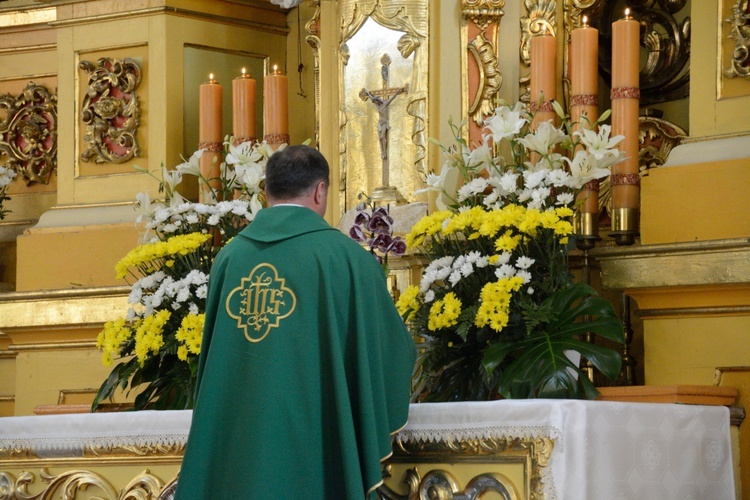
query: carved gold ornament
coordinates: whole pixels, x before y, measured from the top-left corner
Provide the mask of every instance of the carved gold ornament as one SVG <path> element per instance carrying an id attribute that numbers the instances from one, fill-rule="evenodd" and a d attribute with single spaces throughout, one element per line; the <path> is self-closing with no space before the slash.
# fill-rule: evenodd
<path id="1" fill-rule="evenodd" d="M 47 468 L 42 468 L 39 474 L 41 482 L 35 484 L 36 476 L 31 472 L 23 471 L 17 479 L 11 474 L 7 472 L 0 472 L 0 500 L 48 500 L 54 498 L 59 498 L 65 500 L 73 500 L 82 492 L 86 492 L 86 498 L 97 498 L 101 500 L 155 500 L 161 497 L 161 493 L 165 490 L 163 481 L 149 472 L 148 468 L 134 478 L 119 492 L 102 476 L 94 472 L 86 470 L 71 470 L 57 475 L 51 474 Z M 42 491 L 31 494 L 30 489 L 35 489 L 40 483 L 43 487 Z"/>
<path id="2" fill-rule="evenodd" d="M 430 463 L 448 463 L 475 462 L 478 456 L 486 458 L 491 457 L 499 462 L 517 460 L 522 457 L 528 465 L 529 499 L 540 500 L 544 498 L 543 476 L 549 464 L 555 442 L 553 438 L 541 437 L 502 436 L 460 439 L 456 438 L 444 438 L 440 440 L 415 440 L 405 441 L 397 439 L 393 447 L 393 454 L 384 467 L 384 477 L 390 477 L 390 464 L 397 463 L 421 464 L 421 468 L 428 469 Z M 409 489 L 409 493 L 403 497 L 384 485 L 378 488 L 379 497 L 387 499 L 436 498 L 481 498 L 484 493 L 495 492 L 507 499 L 517 499 L 513 485 L 502 476 L 492 472 L 479 474 L 469 481 L 462 492 L 451 474 L 441 470 L 430 470 L 422 478 L 416 468 L 411 468 L 406 473 L 403 482 Z M 437 494 L 439 490 L 440 495 L 433 497 L 430 492 Z"/>
<path id="3" fill-rule="evenodd" d="M 436 469 L 430 471 L 421 479 L 416 467 L 408 470 L 403 482 L 409 486 L 409 493 L 405 495 L 398 495 L 385 486 L 381 486 L 378 491 L 380 497 L 389 500 L 406 500 L 414 498 L 425 499 L 431 498 L 444 499 L 478 500 L 491 493 L 495 493 L 505 500 L 517 500 L 519 496 L 511 481 L 502 475 L 493 473 L 484 473 L 472 478 L 462 491 L 455 477 L 448 471 Z"/>
<path id="4" fill-rule="evenodd" d="M 530 50 L 531 38 L 543 31 L 556 37 L 557 30 L 556 9 L 556 0 L 523 0 L 527 15 L 521 17 L 521 35 L 520 58 L 524 65 L 530 66 Z"/>
<path id="5" fill-rule="evenodd" d="M 42 86 L 30 82 L 19 96 L 13 96 L 9 94 L 0 95 L 0 163 L 4 161 L 6 166 L 16 171 L 30 184 L 37 182 L 48 184 L 52 173 L 56 170 L 57 160 L 57 97 Z"/>
<path id="6" fill-rule="evenodd" d="M 731 57 L 731 66 L 724 69 L 724 75 L 729 78 L 739 77 L 746 78 L 750 78 L 750 0 L 737 0 L 732 8 L 732 16 L 724 21 L 731 25 L 728 37 L 736 44 Z"/>
<path id="7" fill-rule="evenodd" d="M 503 80 L 497 55 L 497 44 L 500 22 L 504 14 L 503 8 L 505 4 L 505 0 L 462 0 L 462 16 L 466 22 L 474 24 L 480 32 L 467 44 L 467 49 L 478 69 L 478 82 L 474 97 L 468 105 L 468 113 L 472 118 L 477 126 L 482 126 L 486 116 L 492 113 L 497 105 L 498 96 Z M 468 67 L 463 67 L 463 74 L 468 76 Z M 463 65 L 468 63 L 462 59 Z"/>
<path id="8" fill-rule="evenodd" d="M 79 62 L 79 68 L 89 73 L 87 90 L 81 108 L 81 118 L 86 128 L 84 138 L 85 148 L 81 155 L 81 159 L 86 162 L 91 161 L 98 163 L 122 163 L 140 155 L 137 133 L 141 112 L 136 90 L 141 81 L 141 66 L 135 59 L 129 58 L 120 59 L 106 58 L 98 58 L 96 65 L 89 61 Z"/>

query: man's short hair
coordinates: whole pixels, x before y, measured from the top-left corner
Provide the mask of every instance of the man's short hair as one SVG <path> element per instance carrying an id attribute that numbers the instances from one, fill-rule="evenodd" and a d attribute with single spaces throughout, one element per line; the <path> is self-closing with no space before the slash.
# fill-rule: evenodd
<path id="1" fill-rule="evenodd" d="M 328 186 L 329 180 L 329 166 L 324 156 L 314 148 L 304 145 L 287 146 L 286 148 L 271 155 L 266 166 L 265 190 L 268 196 L 278 200 L 293 199 L 308 193 L 319 181 L 324 180 Z"/>

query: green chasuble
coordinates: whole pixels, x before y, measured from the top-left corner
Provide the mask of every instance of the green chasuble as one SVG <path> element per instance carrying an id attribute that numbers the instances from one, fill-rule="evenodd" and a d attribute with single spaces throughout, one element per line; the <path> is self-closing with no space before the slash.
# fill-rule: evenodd
<path id="1" fill-rule="evenodd" d="M 380 461 L 391 454 L 390 435 L 406 425 L 415 346 L 388 293 L 382 269 L 374 257 L 307 207 L 279 206 L 261 210 L 251 224 L 221 250 L 211 270 L 193 420 L 178 483 L 176 499 L 364 499 L 382 482 Z"/>

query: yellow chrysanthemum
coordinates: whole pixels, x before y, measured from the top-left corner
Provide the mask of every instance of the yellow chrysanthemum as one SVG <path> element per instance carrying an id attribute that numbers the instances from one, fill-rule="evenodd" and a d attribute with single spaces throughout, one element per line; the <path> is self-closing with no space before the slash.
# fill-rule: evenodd
<path id="1" fill-rule="evenodd" d="M 512 231 L 508 230 L 503 236 L 501 236 L 495 240 L 495 249 L 500 252 L 511 252 L 520 244 L 521 240 L 521 235 L 513 235 Z"/>
<path id="2" fill-rule="evenodd" d="M 561 219 L 573 216 L 573 212 L 574 213 L 572 209 L 568 207 L 559 207 L 555 209 L 556 215 Z"/>
<path id="3" fill-rule="evenodd" d="M 485 212 L 482 206 L 475 206 L 468 210 L 459 213 L 450 219 L 441 232 L 446 235 L 461 231 L 469 227 L 477 229 L 481 226 L 481 222 Z"/>
<path id="4" fill-rule="evenodd" d="M 448 218 L 452 216 L 454 213 L 448 210 L 438 211 L 423 217 L 412 227 L 412 230 L 406 238 L 407 247 L 412 248 L 421 245 L 424 241 L 426 237 L 436 234 L 441 231 L 443 222 Z"/>
<path id="5" fill-rule="evenodd" d="M 403 316 L 409 311 L 413 311 L 419 308 L 420 303 L 418 299 L 420 287 L 411 284 L 400 296 L 396 304 L 397 309 L 400 315 Z"/>
<path id="6" fill-rule="evenodd" d="M 171 312 L 167 310 L 161 310 L 144 318 L 136 330 L 135 335 L 135 354 L 140 366 L 143 366 L 150 354 L 157 354 L 160 348 L 164 345 L 163 332 L 163 327 L 171 316 Z"/>
<path id="7" fill-rule="evenodd" d="M 205 314 L 189 314 L 183 318 L 180 326 L 175 334 L 175 339 L 184 344 L 178 350 L 177 355 L 180 360 L 187 361 L 189 353 L 196 354 L 200 354 L 203 330 L 205 318 Z"/>
<path id="8" fill-rule="evenodd" d="M 516 226 L 520 231 L 530 236 L 534 237 L 538 228 L 542 225 L 542 219 L 541 212 L 536 209 L 530 209 L 532 210 L 527 210 L 525 215 L 524 220 L 520 221 Z"/>
<path id="9" fill-rule="evenodd" d="M 106 366 L 110 366 L 115 355 L 119 354 L 121 346 L 132 336 L 132 330 L 128 327 L 125 319 L 123 318 L 117 320 L 105 323 L 103 330 L 97 335 L 96 347 L 102 351 L 102 363 Z"/>
<path id="10" fill-rule="evenodd" d="M 448 292 L 443 298 L 436 301 L 433 305 L 430 310 L 428 322 L 428 328 L 433 331 L 452 326 L 456 324 L 461 311 L 462 303 L 453 292 Z"/>
<path id="11" fill-rule="evenodd" d="M 195 233 L 174 236 L 165 241 L 161 241 L 137 246 L 118 262 L 115 267 L 117 278 L 122 279 L 127 275 L 128 269 L 132 267 L 141 268 L 145 266 L 149 269 L 153 269 L 153 261 L 179 255 L 186 255 L 196 250 L 204 243 L 213 237 L 209 234 Z"/>
<path id="12" fill-rule="evenodd" d="M 481 303 L 475 318 L 475 326 L 482 327 L 489 325 L 494 330 L 499 332 L 507 325 L 509 318 L 509 313 L 512 293 L 519 290 L 523 284 L 523 279 L 517 276 L 508 278 L 504 278 L 494 282 L 485 284 L 480 293 L 480 299 Z"/>

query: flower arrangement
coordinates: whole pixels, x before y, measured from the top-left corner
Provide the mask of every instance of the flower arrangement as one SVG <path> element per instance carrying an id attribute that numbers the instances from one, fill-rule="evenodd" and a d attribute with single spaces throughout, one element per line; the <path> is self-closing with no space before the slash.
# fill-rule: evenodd
<path id="1" fill-rule="evenodd" d="M 10 199 L 7 193 L 8 187 L 17 175 L 15 171 L 10 168 L 0 165 L 0 220 L 3 220 L 10 211 L 3 208 L 3 203 Z"/>
<path id="2" fill-rule="evenodd" d="M 147 193 L 137 194 L 137 206 L 140 212 L 136 222 L 144 225 L 143 243 L 130 251 L 116 266 L 117 278 L 131 281 L 131 291 L 128 300 L 131 306 L 125 316 L 105 324 L 97 339 L 97 346 L 102 352 L 102 361 L 107 366 L 119 361 L 98 391 L 92 409 L 96 409 L 100 402 L 112 397 L 117 388 L 138 391 L 134 404 L 135 409 L 172 409 L 191 408 L 203 327 L 207 284 L 213 259 L 223 245 L 248 225 L 263 206 L 262 187 L 266 163 L 273 151 L 267 144 L 247 142 L 234 147 L 229 140 L 225 144 L 226 161 L 221 164 L 220 179 L 206 179 L 200 174 L 199 163 L 203 150 L 199 150 L 188 160 L 171 170 L 162 167 L 159 190 L 164 196 L 163 200 L 152 201 Z M 176 189 L 186 174 L 195 176 L 204 193 L 204 201 L 200 203 L 187 201 Z"/>
<path id="3" fill-rule="evenodd" d="M 371 201 L 358 204 L 354 222 L 349 231 L 349 235 L 352 239 L 365 246 L 382 266 L 386 277 L 389 273 L 388 259 L 389 255 L 400 256 L 406 252 L 406 244 L 401 237 L 393 235 L 393 227 L 394 221 L 390 214 L 389 207 L 377 207 Z"/>
<path id="4" fill-rule="evenodd" d="M 593 333 L 622 344 L 624 330 L 611 305 L 586 284 L 574 284 L 568 266 L 568 247 L 577 195 L 586 182 L 607 176 L 611 165 L 621 160 L 621 153 L 614 147 L 623 137 L 610 137 L 610 126 L 597 122 L 598 132 L 583 125 L 575 132 L 557 102 L 554 106 L 563 123 L 559 128 L 545 121 L 532 130 L 533 117 L 520 102 L 513 107 L 501 106 L 485 122 L 486 136 L 473 150 L 460 135 L 460 127 L 450 123 L 456 138 L 455 146 L 443 149 L 447 159 L 439 175 L 428 175 L 426 191 L 438 191 L 438 210 L 422 218 L 407 237 L 407 245 L 428 259 L 419 284 L 408 287 L 396 304 L 414 334 L 423 339 L 416 364 L 414 401 L 483 400 L 497 398 L 596 397 L 597 390 L 570 357 L 579 352 L 610 380 L 617 376 L 622 361 L 616 350 L 580 340 L 582 334 Z"/>

